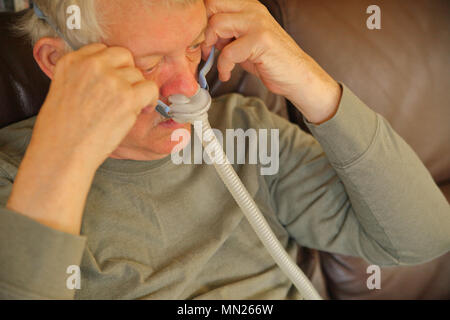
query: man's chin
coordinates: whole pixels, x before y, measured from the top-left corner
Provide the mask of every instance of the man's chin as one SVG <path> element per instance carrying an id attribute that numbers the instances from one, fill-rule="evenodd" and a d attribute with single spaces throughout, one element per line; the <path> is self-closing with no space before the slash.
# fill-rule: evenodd
<path id="1" fill-rule="evenodd" d="M 191 138 L 191 125 L 188 123 L 183 124 L 175 123 L 169 121 L 159 124 L 156 128 L 158 132 L 157 135 L 161 137 L 157 143 L 157 148 L 160 153 L 169 155 L 182 149 L 190 142 Z M 180 129 L 182 131 L 175 132 Z"/>
<path id="2" fill-rule="evenodd" d="M 155 151 L 159 154 L 163 155 L 168 156 L 174 153 L 178 153 L 188 145 L 190 140 L 186 139 L 180 139 L 180 141 L 170 141 L 170 140 L 165 143 L 161 141 L 158 145 L 154 146 Z"/>

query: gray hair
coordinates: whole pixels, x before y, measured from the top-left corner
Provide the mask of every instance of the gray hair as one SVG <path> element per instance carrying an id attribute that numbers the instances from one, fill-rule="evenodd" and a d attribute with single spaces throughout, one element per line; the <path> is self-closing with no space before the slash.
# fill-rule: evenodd
<path id="1" fill-rule="evenodd" d="M 96 0 L 33 0 L 44 14 L 56 25 L 67 40 L 77 48 L 93 43 L 100 42 L 101 39 L 106 39 L 108 35 L 106 30 L 104 30 L 104 17 L 96 9 Z M 28 37 L 33 45 L 40 39 L 46 37 L 59 37 L 56 31 L 44 21 L 40 20 L 35 14 L 33 10 L 29 10 L 18 22 L 15 28 L 20 34 Z M 79 6 L 81 17 L 82 25 L 80 30 L 69 30 L 66 23 L 67 16 L 66 12 L 67 8 L 72 5 Z M 143 4 L 154 5 L 157 1 L 167 5 L 174 4 L 179 4 L 188 5 L 196 2 L 199 0 L 142 0 Z M 131 1 L 129 0 L 115 0 L 118 1 Z M 69 45 L 65 48 L 70 51 Z"/>

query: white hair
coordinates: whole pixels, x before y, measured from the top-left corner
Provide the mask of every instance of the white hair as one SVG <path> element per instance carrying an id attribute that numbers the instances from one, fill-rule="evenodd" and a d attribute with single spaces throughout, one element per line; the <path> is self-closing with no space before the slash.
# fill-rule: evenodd
<path id="1" fill-rule="evenodd" d="M 54 23 L 69 42 L 78 48 L 108 38 L 107 30 L 104 30 L 104 18 L 100 12 L 96 9 L 96 0 L 33 0 L 44 14 Z M 17 24 L 15 29 L 21 34 L 27 36 L 31 41 L 33 45 L 40 39 L 46 37 L 59 37 L 55 30 L 47 23 L 39 19 L 36 15 L 33 10 L 29 10 L 20 20 Z M 66 9 L 73 4 L 80 8 L 82 26 L 80 30 L 68 30 L 66 23 L 67 16 Z M 181 4 L 186 5 L 194 3 L 199 0 L 144 0 L 143 4 L 153 5 L 159 3 L 167 5 L 174 4 Z M 118 1 L 131 1 L 129 0 L 115 0 Z M 70 50 L 68 45 L 66 49 Z"/>

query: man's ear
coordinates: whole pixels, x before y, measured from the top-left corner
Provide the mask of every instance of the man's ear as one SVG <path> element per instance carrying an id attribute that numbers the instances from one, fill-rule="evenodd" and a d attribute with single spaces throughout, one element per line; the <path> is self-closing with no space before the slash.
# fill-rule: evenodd
<path id="1" fill-rule="evenodd" d="M 63 40 L 58 38 L 41 38 L 35 45 L 33 49 L 33 55 L 36 61 L 43 72 L 51 79 L 53 79 L 57 62 L 61 58 L 67 53 L 65 44 Z"/>

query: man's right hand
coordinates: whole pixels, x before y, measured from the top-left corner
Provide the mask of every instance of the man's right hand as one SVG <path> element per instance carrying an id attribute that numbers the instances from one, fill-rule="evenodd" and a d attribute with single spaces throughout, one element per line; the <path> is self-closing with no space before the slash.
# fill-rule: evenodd
<path id="1" fill-rule="evenodd" d="M 119 145 L 134 125 L 143 108 L 156 105 L 159 94 L 156 84 L 145 79 L 140 71 L 135 67 L 132 53 L 125 48 L 113 47 L 109 48 L 102 44 L 92 44 L 62 57 L 57 64 L 49 93 L 36 120 L 32 138 L 18 172 L 7 205 L 9 209 L 28 216 L 48 226 L 68 233 L 79 234 L 86 199 L 96 170 L 103 162 Z"/>
<path id="2" fill-rule="evenodd" d="M 85 162 L 97 167 L 115 150 L 136 122 L 138 116 L 147 105 L 156 106 L 159 93 L 157 87 L 153 82 L 146 80 L 140 71 L 135 66 L 131 52 L 124 48 L 114 47 L 108 48 L 102 44 L 93 44 L 65 56 L 57 63 L 55 72 L 48 96 L 37 118 L 33 134 L 32 144 L 58 152 L 63 151 L 68 154 L 81 154 Z"/>

